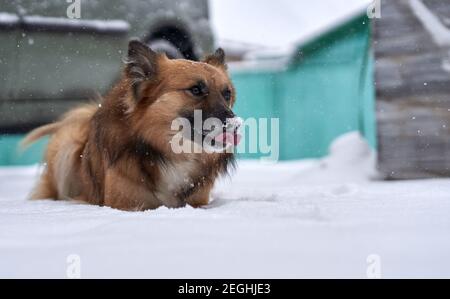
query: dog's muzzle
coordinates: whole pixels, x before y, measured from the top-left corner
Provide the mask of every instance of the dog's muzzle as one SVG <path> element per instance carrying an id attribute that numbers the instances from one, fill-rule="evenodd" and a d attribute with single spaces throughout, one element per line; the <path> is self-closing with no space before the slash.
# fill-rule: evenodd
<path id="1" fill-rule="evenodd" d="M 240 143 L 241 137 L 239 130 L 241 127 L 243 123 L 242 119 L 238 117 L 234 117 L 234 118 L 227 119 L 224 125 L 223 124 L 224 132 L 215 137 L 215 141 L 227 146 L 236 146 Z"/>

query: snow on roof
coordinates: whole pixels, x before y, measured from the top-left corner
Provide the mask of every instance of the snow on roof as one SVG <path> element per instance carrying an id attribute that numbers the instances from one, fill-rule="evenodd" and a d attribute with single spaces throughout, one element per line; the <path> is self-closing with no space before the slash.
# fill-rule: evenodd
<path id="1" fill-rule="evenodd" d="M 22 21 L 25 25 L 42 26 L 63 26 L 71 28 L 78 28 L 91 29 L 100 32 L 116 31 L 123 32 L 128 32 L 130 28 L 128 22 L 121 20 L 108 20 L 104 21 L 96 20 L 72 19 L 65 18 L 59 17 L 45 17 L 33 15 L 31 16 L 26 16 L 22 18 Z M 19 16 L 15 14 L 0 12 L 0 25 L 12 26 L 18 24 L 21 20 Z"/>
<path id="2" fill-rule="evenodd" d="M 446 47 L 450 46 L 450 31 L 439 19 L 422 1 L 418 0 L 410 0 L 409 4 L 413 12 L 417 17 L 429 33 L 433 39 L 439 46 Z"/>
<path id="3" fill-rule="evenodd" d="M 11 26 L 9 25 L 14 25 L 19 21 L 19 17 L 17 15 L 13 14 L 0 12 L 0 25 L 6 25 Z"/>
<path id="4" fill-rule="evenodd" d="M 81 28 L 98 31 L 99 32 L 117 31 L 120 32 L 128 32 L 130 27 L 129 23 L 125 21 L 121 20 L 104 20 L 106 21 L 94 20 L 72 19 L 57 17 L 46 17 L 31 15 L 33 16 L 25 16 L 23 19 L 24 24 L 28 25 L 39 26 L 62 26 L 70 28 Z"/>
<path id="5" fill-rule="evenodd" d="M 277 1 L 267 0 L 248 0 L 244 1 L 238 0 L 210 0 L 211 17 L 212 23 L 219 45 L 226 48 L 229 41 L 241 42 L 258 46 L 265 51 L 270 51 L 271 55 L 278 52 L 282 55 L 289 53 L 293 49 L 343 23 L 355 16 L 366 11 L 372 0 L 318 0 L 314 1 L 308 0 L 281 0 Z"/>

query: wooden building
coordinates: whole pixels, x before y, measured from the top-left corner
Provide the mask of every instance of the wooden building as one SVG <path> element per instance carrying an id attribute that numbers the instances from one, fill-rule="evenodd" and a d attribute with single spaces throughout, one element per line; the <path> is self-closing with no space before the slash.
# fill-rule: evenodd
<path id="1" fill-rule="evenodd" d="M 409 179 L 433 177 L 450 176 L 450 2 L 446 0 L 381 0 L 381 18 L 375 21 L 374 34 L 377 103 L 379 171 L 388 179 Z"/>

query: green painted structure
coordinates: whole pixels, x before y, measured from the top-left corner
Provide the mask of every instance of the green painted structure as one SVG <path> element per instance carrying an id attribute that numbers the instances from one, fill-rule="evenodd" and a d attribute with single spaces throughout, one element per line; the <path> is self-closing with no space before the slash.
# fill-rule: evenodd
<path id="1" fill-rule="evenodd" d="M 373 73 L 373 56 L 371 50 L 371 21 L 365 16 L 360 16 L 306 44 L 301 45 L 285 67 L 277 70 L 241 70 L 233 72 L 233 80 L 238 91 L 237 114 L 245 119 L 250 117 L 261 118 L 279 118 L 280 130 L 280 160 L 286 160 L 321 157 L 327 154 L 329 146 L 336 137 L 351 131 L 360 131 L 374 148 L 376 141 L 375 114 L 375 97 Z M 246 158 L 258 158 L 261 153 L 240 155 Z"/>
<path id="2" fill-rule="evenodd" d="M 44 138 L 35 143 L 25 150 L 20 150 L 20 142 L 24 135 L 0 135 L 0 166 L 4 166 L 25 165 L 35 164 L 42 161 L 43 155 L 44 150 L 48 140 L 48 138 Z"/>
<path id="3" fill-rule="evenodd" d="M 232 70 L 232 76 L 238 92 L 238 101 L 235 109 L 238 115 L 245 119 L 250 118 L 278 118 L 280 127 L 280 160 L 286 160 L 321 157 L 327 154 L 329 146 L 336 137 L 351 131 L 360 131 L 374 148 L 376 144 L 375 115 L 375 98 L 373 72 L 373 58 L 371 50 L 371 21 L 363 14 L 307 43 L 301 45 L 284 66 L 277 68 Z M 41 141 L 20 155 L 17 150 L 17 144 L 22 136 L 17 135 L 9 136 L 0 136 L 0 165 L 25 165 L 41 161 L 45 140 Z M 257 158 L 264 155 L 260 152 L 255 154 L 240 154 L 241 158 Z"/>

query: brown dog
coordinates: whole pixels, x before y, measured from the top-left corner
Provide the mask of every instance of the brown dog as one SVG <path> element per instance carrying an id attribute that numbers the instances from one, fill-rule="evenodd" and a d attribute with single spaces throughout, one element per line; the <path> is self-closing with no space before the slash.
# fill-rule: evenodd
<path id="1" fill-rule="evenodd" d="M 100 105 L 86 105 L 68 112 L 59 122 L 38 128 L 29 134 L 23 143 L 28 144 L 46 135 L 52 135 L 46 153 L 46 167 L 32 195 L 32 199 L 73 199 L 124 210 L 145 210 L 164 206 L 176 208 L 189 204 L 196 207 L 208 204 L 210 193 L 216 178 L 227 171 L 234 162 L 233 153 L 226 151 L 210 153 L 175 153 L 171 147 L 171 141 L 176 133 L 171 128 L 173 121 L 181 117 L 194 123 L 194 111 L 201 111 L 204 119 L 211 117 L 219 118 L 224 124 L 235 116 L 231 110 L 235 101 L 235 92 L 226 70 L 224 51 L 220 49 L 200 62 L 181 60 L 170 60 L 163 54 L 156 53 L 135 39 L 129 43 L 128 57 L 121 80 L 110 92 Z M 192 130 L 204 140 L 206 135 L 204 131 Z M 196 143 L 193 137 L 189 142 Z M 234 139 L 233 146 L 238 142 Z"/>

